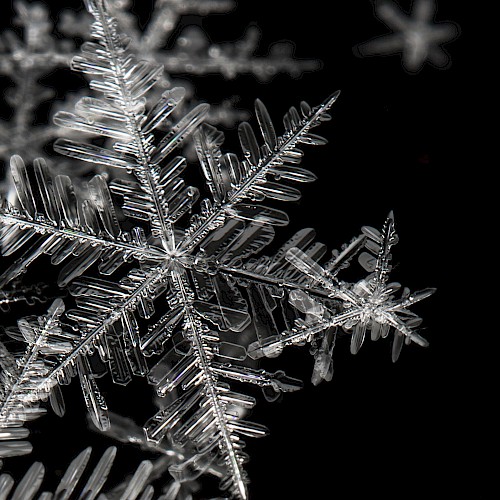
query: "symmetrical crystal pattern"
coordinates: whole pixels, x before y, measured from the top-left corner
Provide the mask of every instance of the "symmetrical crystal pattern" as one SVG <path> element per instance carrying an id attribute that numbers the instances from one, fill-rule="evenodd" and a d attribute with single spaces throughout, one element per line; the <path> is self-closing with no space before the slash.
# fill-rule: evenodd
<path id="1" fill-rule="evenodd" d="M 9 161 L 16 199 L 3 201 L 0 210 L 2 253 L 12 262 L 0 276 L 0 288 L 9 285 L 41 261 L 60 267 L 56 283 L 71 296 L 55 300 L 45 316 L 24 318 L 6 333 L 26 350 L 18 357 L 8 345 L 0 344 L 1 381 L 0 450 L 2 457 L 30 453 L 24 422 L 44 411 L 43 401 L 48 398 L 58 416 L 66 412 L 61 387 L 78 376 L 90 420 L 98 431 L 123 442 L 130 442 L 162 454 L 157 470 L 168 471 L 173 481 L 161 498 L 189 499 L 203 473 L 219 478 L 221 490 L 239 500 L 248 498 L 244 437 L 265 437 L 268 429 L 247 419 L 257 399 L 241 391 L 244 383 L 259 387 L 268 401 L 301 388 L 301 382 L 280 371 L 263 370 L 256 359 L 279 356 L 285 345 L 311 343 L 315 362 L 313 383 L 332 378 L 332 352 L 340 329 L 352 335 L 351 352 L 358 351 L 369 328 L 374 340 L 394 329 L 393 360 L 398 357 L 403 339 L 427 345 L 415 329 L 419 319 L 407 308 L 430 294 L 430 290 L 395 298 L 396 284 L 388 282 L 392 248 L 397 239 L 391 212 L 381 232 L 365 227 L 360 235 L 321 265 L 327 250 L 311 229 L 301 229 L 271 255 L 261 255 L 274 241 L 276 229 L 288 225 L 288 217 L 278 203 L 297 201 L 301 195 L 295 185 L 315 181 L 316 175 L 301 166 L 303 147 L 327 144 L 314 128 L 331 118 L 328 112 L 338 98 L 338 91 L 318 106 L 291 107 L 283 118 L 284 132 L 280 136 L 263 102 L 254 102 L 259 133 L 246 121 L 237 127 L 241 154 L 223 151 L 224 134 L 206 121 L 210 106 L 206 103 L 178 112 L 186 93 L 181 86 L 155 91 L 162 79 L 163 65 L 136 57 L 131 39 L 123 34 L 106 0 L 84 0 L 92 19 L 91 37 L 72 60 L 72 68 L 88 76 L 94 95 L 80 98 L 74 109 L 57 112 L 54 123 L 71 131 L 73 136 L 57 139 L 55 151 L 76 161 L 126 173 L 111 179 L 99 174 L 78 183 L 37 157 L 31 163 L 14 154 Z M 139 429 L 133 420 L 110 411 L 96 380 L 106 372 L 117 385 L 127 386 L 134 376 L 144 377 L 157 395 L 158 409 Z M 129 482 L 117 488 L 116 498 L 152 498 L 154 491 L 148 484 L 154 465 L 145 460 Z M 71 463 L 53 498 L 69 498 L 84 472 L 91 451 L 86 449 Z M 95 498 L 105 481 L 116 450 L 108 448 L 83 488 L 82 498 Z M 189 163 L 178 151 L 187 141 L 192 142 L 206 187 L 187 186 L 183 176 Z M 43 478 L 43 466 L 35 462 L 13 495 L 35 495 Z M 336 274 L 356 258 L 370 275 L 354 284 L 339 281 Z M 10 491 L 14 481 L 4 474 L 0 480 Z M 155 105 L 145 106 L 151 95 L 158 97 Z"/>
<path id="2" fill-rule="evenodd" d="M 357 46 L 354 50 L 361 56 L 388 55 L 401 53 L 403 67 L 410 73 L 418 72 L 427 61 L 437 68 L 446 69 L 451 63 L 450 57 L 442 45 L 451 41 L 459 35 L 459 27 L 453 22 L 433 22 L 437 5 L 436 0 L 414 0 L 412 7 L 411 15 L 406 15 L 395 2 L 383 0 L 375 3 L 375 12 L 377 17 L 392 30 L 392 33 L 374 38 Z"/>

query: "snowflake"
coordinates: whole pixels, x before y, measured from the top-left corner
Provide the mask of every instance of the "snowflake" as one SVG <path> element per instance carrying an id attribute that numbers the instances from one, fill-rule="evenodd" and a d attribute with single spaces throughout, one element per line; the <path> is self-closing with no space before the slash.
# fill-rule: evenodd
<path id="1" fill-rule="evenodd" d="M 456 23 L 448 22 L 433 23 L 436 7 L 436 0 L 415 0 L 410 16 L 403 13 L 396 3 L 384 1 L 376 3 L 375 10 L 376 16 L 391 29 L 394 33 L 377 37 L 369 41 L 358 45 L 355 49 L 360 56 L 369 56 L 402 53 L 402 66 L 410 73 L 418 72 L 423 66 L 426 61 L 438 68 L 445 69 L 451 62 L 448 54 L 441 45 L 454 40 L 460 32 Z"/>
<path id="2" fill-rule="evenodd" d="M 90 40 L 72 60 L 72 68 L 89 76 L 94 96 L 80 98 L 73 111 L 59 111 L 53 121 L 82 135 L 82 139 L 59 138 L 53 149 L 71 158 L 129 173 L 110 181 L 98 174 L 76 186 L 68 176 L 54 171 L 42 158 L 35 158 L 31 169 L 17 154 L 9 161 L 17 198 L 14 204 L 4 200 L 0 208 L 2 249 L 10 255 L 24 251 L 0 276 L 0 287 L 14 281 L 36 262 L 63 264 L 56 282 L 70 294 L 75 307 L 69 309 L 57 298 L 45 316 L 24 318 L 7 334 L 26 347 L 19 357 L 1 344 L 2 385 L 0 451 L 7 456 L 30 452 L 24 421 L 43 412 L 40 402 L 48 398 L 57 415 L 65 414 L 61 388 L 77 375 L 91 420 L 99 431 L 133 442 L 134 425 L 110 413 L 96 379 L 107 372 L 115 384 L 127 385 L 134 375 L 145 377 L 163 403 L 143 427 L 145 437 L 137 443 L 157 449 L 182 450 L 168 470 L 174 478 L 173 497 L 205 471 L 221 478 L 220 488 L 239 500 L 248 498 L 243 437 L 263 437 L 268 429 L 244 418 L 257 401 L 251 396 L 235 391 L 227 382 L 259 386 L 268 400 L 273 401 L 282 393 L 297 390 L 302 384 L 281 371 L 271 372 L 249 364 L 252 358 L 277 356 L 286 344 L 311 342 L 316 360 L 314 381 L 331 378 L 330 364 L 325 368 L 335 342 L 332 326 L 355 327 L 356 346 L 359 342 L 358 325 L 394 325 L 397 332 L 423 345 L 407 320 L 400 320 L 409 305 L 423 296 L 406 296 L 399 302 L 391 296 L 393 288 L 386 284 L 391 247 L 396 240 L 391 216 L 379 237 L 374 229 L 352 241 L 322 267 L 317 262 L 326 254 L 326 246 L 314 240 L 314 230 L 300 230 L 271 256 L 258 256 L 274 240 L 276 228 L 288 225 L 288 214 L 273 206 L 274 201 L 297 201 L 301 192 L 288 184 L 315 181 L 315 174 L 301 167 L 302 145 L 324 145 L 326 140 L 311 131 L 330 117 L 328 112 L 338 98 L 338 91 L 316 108 L 302 102 L 299 109 L 292 106 L 283 118 L 285 133 L 278 135 L 265 105 L 257 99 L 255 110 L 262 140 L 258 139 L 250 123 L 242 122 L 237 129 L 243 157 L 222 150 L 224 134 L 205 121 L 210 105 L 203 103 L 177 117 L 175 113 L 186 94 L 179 86 L 164 90 L 155 104 L 146 110 L 147 97 L 162 77 L 162 66 L 151 60 L 139 60 L 102 0 L 85 0 L 93 21 Z M 374 277 L 367 278 L 365 286 L 336 283 L 335 276 L 364 248 L 373 250 L 374 243 L 380 247 Z M 187 185 L 181 175 L 188 161 L 174 152 L 188 140 L 194 144 L 208 194 L 194 211 L 201 190 Z M 152 463 L 145 463 L 136 475 L 139 486 L 129 487 L 138 494 L 144 487 Z M 68 473 L 68 490 L 77 480 L 75 471 Z M 89 452 L 83 452 L 76 464 L 86 463 Z M 40 475 L 38 465 L 30 478 Z"/>

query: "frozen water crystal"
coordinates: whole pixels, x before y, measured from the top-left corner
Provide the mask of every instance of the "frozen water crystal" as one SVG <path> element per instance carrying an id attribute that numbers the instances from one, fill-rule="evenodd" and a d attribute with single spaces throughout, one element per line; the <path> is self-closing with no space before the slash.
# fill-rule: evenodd
<path id="1" fill-rule="evenodd" d="M 255 359 L 279 357 L 287 345 L 310 343 L 314 359 L 313 384 L 333 377 L 333 351 L 340 328 L 351 335 L 351 352 L 358 352 L 369 329 L 374 340 L 394 330 L 393 359 L 397 358 L 403 340 L 427 345 L 416 329 L 419 319 L 407 308 L 432 293 L 431 289 L 411 295 L 405 288 L 400 298 L 394 298 L 399 285 L 388 282 L 392 248 L 397 240 L 392 212 L 380 232 L 368 227 L 322 265 L 327 246 L 316 241 L 313 229 L 299 230 L 274 253 L 263 255 L 264 249 L 273 243 L 277 229 L 288 224 L 288 215 L 275 205 L 301 198 L 295 185 L 315 181 L 316 175 L 301 166 L 303 147 L 325 145 L 327 140 L 316 134 L 316 127 L 326 120 L 339 94 L 335 93 L 318 106 L 291 107 L 283 118 L 284 132 L 280 134 L 261 100 L 254 103 L 258 132 L 246 121 L 238 126 L 241 155 L 223 150 L 224 134 L 206 121 L 210 106 L 204 102 L 188 110 L 180 108 L 186 92 L 180 86 L 154 91 L 161 82 L 163 67 L 151 58 L 140 59 L 104 0 L 84 1 L 92 17 L 91 38 L 72 60 L 72 68 L 88 76 L 94 95 L 80 98 L 73 109 L 59 111 L 54 118 L 57 125 L 70 129 L 73 135 L 56 140 L 54 150 L 74 160 L 126 173 L 122 176 L 95 175 L 85 181 L 72 179 L 38 157 L 27 163 L 17 153 L 9 159 L 15 200 L 2 200 L 0 214 L 2 250 L 10 263 L 0 276 L 0 286 L 4 288 L 42 262 L 61 267 L 56 282 L 70 293 L 64 302 L 57 298 L 44 316 L 23 318 L 7 335 L 25 347 L 20 357 L 0 343 L 1 383 L 0 429 L 2 457 L 31 452 L 23 422 L 45 410 L 42 401 L 49 398 L 55 412 L 63 416 L 65 407 L 60 387 L 78 376 L 89 417 L 99 432 L 162 454 L 157 469 L 149 459 L 142 462 L 133 477 L 112 491 L 120 498 L 152 498 L 153 490 L 148 483 L 154 471 L 168 471 L 174 481 L 162 498 L 190 498 L 190 489 L 204 473 L 219 477 L 221 490 L 236 499 L 248 499 L 244 437 L 265 437 L 267 428 L 246 419 L 257 399 L 240 391 L 242 382 L 260 387 L 268 401 L 300 388 L 302 383 L 282 372 L 261 369 Z M 115 384 L 127 386 L 134 376 L 144 377 L 158 397 L 158 411 L 144 423 L 142 438 L 134 422 L 110 411 L 96 380 L 107 373 Z M 80 481 L 91 452 L 87 448 L 70 465 L 54 495 L 67 498 Z M 186 185 L 182 176 L 189 163 L 178 151 L 187 142 L 192 142 L 207 189 Z M 115 453 L 109 448 L 86 483 L 89 498 L 94 498 L 102 486 Z M 17 486 L 21 495 L 38 491 L 43 478 L 43 466 L 36 462 Z M 356 283 L 341 282 L 336 275 L 357 258 L 369 275 Z M 0 483 L 12 490 L 14 481 L 3 474 Z M 152 94 L 157 103 L 145 106 Z"/>
<path id="2" fill-rule="evenodd" d="M 444 69 L 452 62 L 442 45 L 451 41 L 459 35 L 459 28 L 455 23 L 449 22 L 434 23 L 434 17 L 437 6 L 436 0 L 415 0 L 412 6 L 411 15 L 404 14 L 395 2 L 383 0 L 375 3 L 375 12 L 377 17 L 392 30 L 391 34 L 380 36 L 359 45 L 355 48 L 355 52 L 361 56 L 387 55 L 401 53 L 403 67 L 410 73 L 418 72 L 427 61 L 437 68 Z"/>

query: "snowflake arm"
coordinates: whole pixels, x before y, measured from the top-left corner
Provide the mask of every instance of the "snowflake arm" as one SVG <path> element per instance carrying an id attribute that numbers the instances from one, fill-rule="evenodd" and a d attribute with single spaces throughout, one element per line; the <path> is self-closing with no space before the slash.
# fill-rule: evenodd
<path id="1" fill-rule="evenodd" d="M 213 43 L 204 32 L 196 26 L 189 26 L 180 35 L 175 46 L 169 52 L 169 57 L 163 52 L 158 53 L 158 60 L 162 61 L 170 75 L 190 73 L 196 75 L 219 74 L 230 80 L 244 74 L 254 75 L 259 80 L 265 82 L 277 74 L 282 73 L 288 74 L 295 78 L 306 72 L 315 71 L 321 67 L 320 61 L 309 59 L 299 59 L 294 56 L 294 47 L 292 43 L 286 42 L 275 43 L 270 49 L 267 55 L 256 55 L 261 34 L 259 29 L 255 26 L 249 26 L 241 39 L 235 42 Z"/>
<path id="2" fill-rule="evenodd" d="M 6 201 L 0 211 L 0 220 L 3 224 L 0 236 L 3 256 L 11 255 L 22 248 L 27 248 L 23 256 L 16 260 L 0 277 L 0 287 L 4 285 L 26 271 L 27 267 L 44 253 L 50 255 L 53 264 L 59 264 L 68 258 L 69 262 L 61 271 L 58 282 L 60 286 L 64 286 L 100 259 L 100 271 L 106 274 L 113 272 L 128 259 L 133 257 L 139 260 L 153 260 L 162 254 L 148 246 L 142 237 L 139 229 L 132 231 L 132 235 L 120 229 L 106 183 L 100 175 L 96 175 L 89 183 L 89 197 L 76 193 L 72 183 L 68 176 L 62 175 L 52 176 L 50 169 L 42 158 L 36 159 L 33 166 L 37 185 L 33 186 L 29 179 L 29 172 L 19 155 L 11 158 L 11 169 L 17 195 L 16 200 L 20 210 Z M 37 202 L 33 194 L 35 187 L 40 195 Z"/>
<path id="3" fill-rule="evenodd" d="M 55 123 L 74 129 L 93 132 L 116 140 L 112 151 L 70 141 L 56 141 L 55 149 L 64 154 L 91 162 L 108 163 L 112 166 L 124 167 L 133 172 L 139 182 L 140 193 L 131 185 L 129 195 L 134 194 L 140 209 L 149 215 L 154 236 L 161 239 L 163 247 L 170 252 L 176 247 L 172 224 L 189 206 L 195 198 L 196 192 L 192 187 L 179 194 L 177 213 L 167 204 L 168 196 L 160 196 L 169 188 L 162 183 L 162 173 L 159 165 L 174 148 L 198 125 L 208 111 L 208 104 L 200 104 L 173 126 L 156 147 L 152 143 L 154 139 L 152 132 L 172 111 L 182 97 L 177 89 L 166 92 L 147 118 L 144 113 L 144 96 L 160 76 L 163 69 L 159 65 L 137 60 L 127 49 L 129 41 L 117 32 L 117 23 L 106 11 L 101 0 L 89 1 L 86 6 L 95 18 L 92 28 L 92 35 L 95 41 L 84 44 L 81 55 L 73 59 L 73 68 L 94 76 L 90 86 L 104 95 L 104 99 L 83 99 L 77 107 L 83 115 L 61 112 L 55 116 Z M 167 175 L 171 181 L 173 172 L 169 171 Z M 105 121 L 99 120 L 99 114 L 104 117 Z"/>
<path id="4" fill-rule="evenodd" d="M 156 289 L 165 278 L 166 267 L 164 263 L 149 267 L 148 271 L 133 270 L 118 284 L 95 280 L 88 278 L 72 284 L 71 293 L 77 297 L 77 308 L 67 312 L 69 318 L 79 322 L 81 326 L 82 337 L 75 347 L 66 355 L 59 358 L 47 375 L 50 379 L 63 380 L 72 374 L 72 368 L 81 355 L 90 354 L 97 349 L 103 361 L 107 362 L 114 382 L 126 385 L 131 379 L 131 369 L 136 374 L 144 376 L 146 372 L 145 360 L 139 353 L 139 340 L 137 336 L 137 325 L 134 314 L 135 310 L 149 311 L 151 291 Z M 116 333 L 114 325 L 118 322 L 122 323 Z M 127 346 L 122 345 L 120 338 L 127 342 Z"/>
<path id="5" fill-rule="evenodd" d="M 27 346 L 21 356 L 17 357 L 11 354 L 4 345 L 0 343 L 0 363 L 2 370 L 0 377 L 0 429 L 0 456 L 12 456 L 30 453 L 32 448 L 28 441 L 18 441 L 28 435 L 28 431 L 22 428 L 23 422 L 36 418 L 46 411 L 38 406 L 39 401 L 48 397 L 56 383 L 46 377 L 50 369 L 50 363 L 43 358 L 48 355 L 58 355 L 69 351 L 75 339 L 74 334 L 62 331 L 59 319 L 64 311 L 64 304 L 61 299 L 56 299 L 48 311 L 47 315 L 39 318 L 26 318 L 18 321 L 18 325 L 20 336 Z M 51 401 L 56 412 L 61 416 L 64 412 L 64 405 L 61 401 L 57 387 L 52 394 Z"/>
<path id="6" fill-rule="evenodd" d="M 252 207 L 240 203 L 246 199 L 261 200 L 267 197 L 280 200 L 297 200 L 300 195 L 297 190 L 271 181 L 268 177 L 274 176 L 281 180 L 309 181 L 315 179 L 314 175 L 295 166 L 301 159 L 304 153 L 296 147 L 300 144 L 320 145 L 325 144 L 326 140 L 310 132 L 311 128 L 318 125 L 321 121 L 329 119 L 327 112 L 336 100 L 340 92 L 336 92 L 320 106 L 312 109 L 306 103 L 302 104 L 302 118 L 294 106 L 284 117 L 286 133 L 278 138 L 267 111 L 259 100 L 256 104 L 256 111 L 265 143 L 260 149 L 255 134 L 250 125 L 244 121 L 239 127 L 239 138 L 245 158 L 242 162 L 232 153 L 221 154 L 218 148 L 220 142 L 212 137 L 203 141 L 198 134 L 198 152 L 209 187 L 216 203 L 204 202 L 204 213 L 200 214 L 186 231 L 186 235 L 181 245 L 182 251 L 189 251 L 201 243 L 208 234 L 225 223 L 231 217 L 275 225 L 286 225 L 288 221 L 287 215 L 278 210 L 266 207 Z"/>
<path id="7" fill-rule="evenodd" d="M 202 408 L 193 425 L 188 427 L 183 435 L 194 439 L 198 439 L 200 448 L 207 446 L 213 446 L 211 436 L 214 436 L 228 467 L 228 485 L 237 498 L 247 499 L 246 476 L 242 468 L 243 458 L 241 454 L 241 444 L 233 437 L 238 432 L 230 422 L 231 416 L 227 411 L 227 406 L 221 396 L 224 389 L 217 383 L 217 379 L 211 367 L 212 349 L 208 340 L 213 333 L 205 329 L 190 306 L 185 312 L 185 323 L 186 333 L 193 347 L 194 364 L 198 369 L 201 376 L 203 386 L 203 393 L 200 397 L 208 402 L 208 411 Z M 175 276 L 174 279 L 185 304 L 190 302 L 190 291 L 186 289 L 182 276 Z M 245 433 L 245 426 L 240 429 Z"/>

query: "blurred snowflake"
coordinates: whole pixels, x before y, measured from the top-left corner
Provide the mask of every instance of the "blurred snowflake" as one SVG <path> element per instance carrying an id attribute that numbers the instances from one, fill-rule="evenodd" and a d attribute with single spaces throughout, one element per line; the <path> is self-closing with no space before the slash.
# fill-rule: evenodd
<path id="1" fill-rule="evenodd" d="M 437 6 L 435 0 L 417 0 L 412 4 L 411 15 L 407 15 L 396 3 L 384 0 L 375 4 L 375 16 L 392 30 L 390 34 L 379 36 L 354 47 L 355 54 L 361 57 L 370 56 L 389 55 L 401 53 L 403 67 L 410 73 L 416 73 L 420 71 L 426 61 L 440 69 L 445 69 L 450 66 L 451 60 L 449 55 L 442 46 L 458 37 L 460 31 L 458 25 L 453 22 L 443 22 L 435 23 L 434 19 Z"/>

